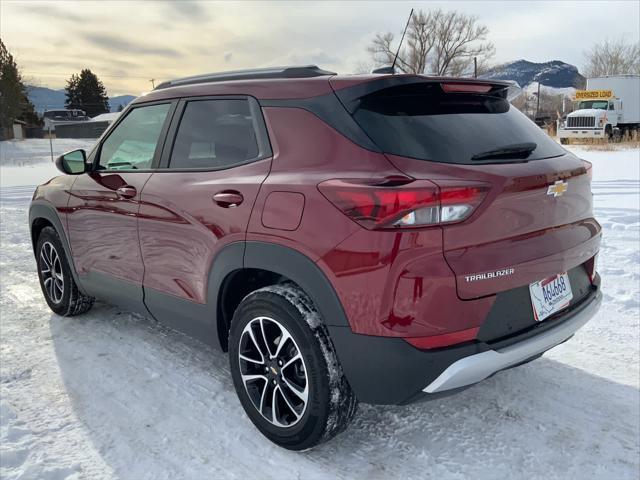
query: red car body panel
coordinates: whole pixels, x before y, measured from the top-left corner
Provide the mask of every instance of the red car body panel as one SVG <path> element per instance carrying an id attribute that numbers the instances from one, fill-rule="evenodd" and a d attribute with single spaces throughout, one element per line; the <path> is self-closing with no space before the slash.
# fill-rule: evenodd
<path id="1" fill-rule="evenodd" d="M 140 203 L 140 195 L 147 180 L 151 177 L 151 173 L 105 172 L 93 172 L 89 174 L 78 176 L 70 193 L 67 209 L 68 213 L 67 220 L 69 232 L 69 241 L 78 275 L 86 275 L 93 271 L 142 286 L 144 267 L 139 245 L 137 216 Z M 122 198 L 116 190 L 126 185 L 133 186 L 137 191 L 134 198 Z"/>
<path id="2" fill-rule="evenodd" d="M 210 266 L 217 253 L 227 244 L 245 240 L 248 222 L 261 184 L 269 172 L 271 159 L 266 159 L 236 167 L 232 178 L 224 171 L 192 172 L 156 172 L 148 181 L 143 192 L 139 216 L 139 229 L 140 243 L 144 265 L 144 286 L 160 292 L 204 304 L 206 300 L 206 283 Z M 230 208 L 216 204 L 213 198 L 218 192 L 238 192 L 244 198 L 239 205 Z"/>
<path id="3" fill-rule="evenodd" d="M 34 192 L 31 202 L 40 202 L 53 207 L 61 220 L 61 224 L 64 230 L 64 234 L 68 237 L 69 233 L 67 219 L 67 207 L 71 190 L 73 185 L 77 177 L 63 175 L 51 179 L 43 184 L 38 186 Z"/>
<path id="4" fill-rule="evenodd" d="M 440 335 L 479 326 L 484 320 L 493 303 L 493 296 L 472 301 L 462 301 L 457 297 L 455 279 L 442 254 L 442 230 L 437 227 L 416 232 L 374 232 L 361 230 L 322 258 L 328 267 L 331 281 L 336 286 L 354 332 L 371 335 L 409 337 Z"/>
<path id="5" fill-rule="evenodd" d="M 272 139 L 273 159 L 271 171 L 260 190 L 248 229 L 247 240 L 262 240 L 271 239 L 299 251 L 315 261 L 327 254 L 338 244 L 361 228 L 326 200 L 316 186 L 321 182 L 335 177 L 337 169 L 347 177 L 370 177 L 373 171 L 382 176 L 391 175 L 399 173 L 382 154 L 367 151 L 349 141 L 311 113 L 297 108 L 274 108 L 268 107 L 263 109 L 270 139 Z M 298 228 L 293 231 L 278 230 L 264 226 L 262 219 L 263 215 L 284 214 L 294 218 L 299 210 L 289 211 L 289 206 L 277 207 L 279 212 L 274 212 L 275 205 L 265 205 L 265 201 L 272 193 L 282 191 L 295 192 L 304 196 L 304 211 Z M 294 130 L 296 135 L 286 135 Z"/>

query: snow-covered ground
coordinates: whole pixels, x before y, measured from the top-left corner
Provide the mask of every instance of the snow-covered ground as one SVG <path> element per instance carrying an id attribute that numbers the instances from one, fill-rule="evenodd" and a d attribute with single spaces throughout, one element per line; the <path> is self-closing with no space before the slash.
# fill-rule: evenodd
<path id="1" fill-rule="evenodd" d="M 249 422 L 235 396 L 225 354 L 209 351 L 193 340 L 121 310 L 101 304 L 79 318 L 62 318 L 50 313 L 40 293 L 27 227 L 27 208 L 34 185 L 57 173 L 49 158 L 49 141 L 0 142 L 1 225 L 0 240 L 1 295 L 0 300 L 0 477 L 4 479 L 96 479 L 116 478 L 138 480 L 229 478 L 368 478 L 373 479 L 406 478 L 462 479 L 466 478 L 637 479 L 640 466 L 640 312 L 640 150 L 592 151 L 571 147 L 578 155 L 593 162 L 596 215 L 605 229 L 599 265 L 604 287 L 604 304 L 599 314 L 570 340 L 534 362 L 502 373 L 456 396 L 405 407 L 362 406 L 351 429 L 331 442 L 307 453 L 292 453 L 271 445 Z M 85 141 L 54 140 L 54 154 L 89 144 Z"/>

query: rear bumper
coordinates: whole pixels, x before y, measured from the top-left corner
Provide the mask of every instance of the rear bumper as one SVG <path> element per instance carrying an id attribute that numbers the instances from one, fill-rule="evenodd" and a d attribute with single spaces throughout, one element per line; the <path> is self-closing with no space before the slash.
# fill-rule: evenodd
<path id="1" fill-rule="evenodd" d="M 513 337 L 494 343 L 476 341 L 450 347 L 425 351 L 416 349 L 402 339 L 370 336 L 354 334 L 348 327 L 329 327 L 330 333 L 345 374 L 360 401 L 375 404 L 403 404 L 450 394 L 481 381 L 498 372 L 526 362 L 539 356 L 546 351 L 566 341 L 598 311 L 603 297 L 596 285 L 587 297 L 560 317 L 541 322 L 531 329 Z"/>
<path id="2" fill-rule="evenodd" d="M 593 317 L 600 307 L 602 299 L 602 294 L 598 290 L 595 295 L 582 309 L 552 328 L 529 338 L 503 348 L 493 349 L 466 357 L 453 363 L 433 381 L 422 390 L 426 393 L 436 393 L 459 388 L 473 384 L 485 379 L 497 372 L 522 363 L 564 342 Z"/>

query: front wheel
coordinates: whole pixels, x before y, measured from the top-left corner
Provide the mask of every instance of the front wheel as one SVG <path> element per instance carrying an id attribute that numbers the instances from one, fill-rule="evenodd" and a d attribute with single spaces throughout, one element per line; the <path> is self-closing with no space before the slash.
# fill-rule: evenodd
<path id="1" fill-rule="evenodd" d="M 40 285 L 46 301 L 51 310 L 57 314 L 64 316 L 74 316 L 88 311 L 93 306 L 94 298 L 83 294 L 78 288 L 74 280 L 60 237 L 54 228 L 45 226 L 40 233 L 36 247 L 36 256 Z"/>
<path id="2" fill-rule="evenodd" d="M 357 409 L 357 400 L 343 374 L 325 327 L 309 297 L 294 284 L 283 284 L 263 288 L 252 293 L 243 300 L 234 315 L 229 337 L 229 361 L 235 388 L 243 408 L 256 427 L 274 443 L 291 450 L 305 450 L 326 441 L 346 429 Z"/>

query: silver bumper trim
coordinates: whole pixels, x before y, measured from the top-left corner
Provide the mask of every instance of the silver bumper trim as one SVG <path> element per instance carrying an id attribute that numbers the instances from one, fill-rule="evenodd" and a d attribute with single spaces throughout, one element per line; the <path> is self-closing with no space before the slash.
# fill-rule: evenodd
<path id="1" fill-rule="evenodd" d="M 428 393 L 435 393 L 466 386 L 482 381 L 497 372 L 524 361 L 536 355 L 544 352 L 568 339 L 594 316 L 600 307 L 602 300 L 602 295 L 599 290 L 596 295 L 588 305 L 584 306 L 572 317 L 564 321 L 559 325 L 527 339 L 499 350 L 490 350 L 463 358 L 453 363 L 422 391 Z"/>

